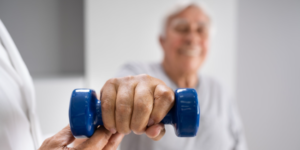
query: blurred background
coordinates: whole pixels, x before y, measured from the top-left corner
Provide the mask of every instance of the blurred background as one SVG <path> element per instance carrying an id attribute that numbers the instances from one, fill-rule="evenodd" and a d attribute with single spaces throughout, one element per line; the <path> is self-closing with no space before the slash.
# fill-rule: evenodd
<path id="1" fill-rule="evenodd" d="M 34 80 L 37 97 L 37 110 L 43 133 L 46 136 L 57 132 L 68 123 L 68 109 L 70 95 L 74 88 L 85 87 L 92 88 L 99 91 L 106 80 L 112 77 L 123 64 L 129 61 L 140 61 L 153 62 L 162 60 L 162 51 L 158 42 L 158 37 L 161 26 L 161 21 L 169 7 L 174 6 L 175 0 L 153 0 L 149 1 L 127 0 L 94 1 L 90 0 L 0 0 L 0 18 L 6 26 L 19 50 Z M 300 0 L 202 0 L 208 7 L 211 13 L 215 31 L 212 38 L 209 58 L 200 72 L 216 77 L 226 85 L 228 90 L 236 96 L 239 108 L 246 132 L 246 136 L 249 148 L 255 150 L 280 150 L 284 149 L 293 150 L 300 150 L 300 58 Z"/>

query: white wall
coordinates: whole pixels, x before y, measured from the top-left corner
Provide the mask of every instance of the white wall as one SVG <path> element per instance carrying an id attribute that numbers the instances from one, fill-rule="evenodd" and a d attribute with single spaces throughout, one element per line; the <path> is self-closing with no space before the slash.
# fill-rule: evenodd
<path id="1" fill-rule="evenodd" d="M 53 77 L 46 77 L 48 78 L 43 77 L 34 79 L 34 84 L 36 91 L 36 99 L 37 113 L 40 123 L 42 131 L 45 136 L 57 133 L 59 131 L 67 125 L 69 124 L 68 109 L 69 111 L 69 104 L 72 91 L 76 88 L 80 88 L 84 87 L 84 78 L 81 76 L 55 76 Z"/>
<path id="2" fill-rule="evenodd" d="M 238 21 L 239 25 L 238 32 L 238 45 L 237 62 L 238 66 L 237 91 L 240 104 L 240 111 L 242 114 L 246 131 L 250 149 L 257 150 L 300 150 L 300 144 L 300 58 L 300 0 L 241 0 L 238 5 L 239 11 Z"/>
<path id="3" fill-rule="evenodd" d="M 124 1 L 120 0 L 100 1 L 87 0 L 85 3 L 85 51 L 85 70 L 88 86 L 99 91 L 106 80 L 113 77 L 121 65 L 129 61 L 160 61 L 162 57 L 162 53 L 158 41 L 158 36 L 161 20 L 165 12 L 174 4 L 175 0 L 153 0 L 149 1 L 129 0 Z M 204 73 L 213 75 L 221 79 L 232 90 L 234 90 L 235 80 L 235 55 L 236 49 L 235 45 L 236 13 L 236 0 L 229 0 L 225 1 L 219 0 L 205 0 L 205 2 L 213 12 L 213 17 L 217 31 L 212 43 L 211 53 L 203 70 Z"/>

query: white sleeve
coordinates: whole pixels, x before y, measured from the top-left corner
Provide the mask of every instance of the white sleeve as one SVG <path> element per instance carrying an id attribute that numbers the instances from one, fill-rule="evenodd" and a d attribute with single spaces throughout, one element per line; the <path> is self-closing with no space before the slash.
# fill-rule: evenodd
<path id="1" fill-rule="evenodd" d="M 0 131 L 0 135 L 1 143 L 3 138 L 12 141 L 11 143 L 7 142 L 6 144 L 10 144 L 11 149 L 33 149 L 34 146 L 37 150 L 41 142 L 41 134 L 39 125 L 35 111 L 35 94 L 33 82 L 28 70 L 14 42 L 1 20 L 0 21 L 0 38 L 1 50 L 0 54 L 2 54 L 0 58 L 0 80 L 4 82 L 0 82 L 0 88 L 1 96 L 0 102 L 6 103 L 2 105 L 3 109 L 1 109 L 1 115 L 0 119 L 1 124 L 0 129 L 7 131 L 7 133 Z M 11 114 L 14 117 L 6 117 Z M 7 111 L 3 111 L 5 107 Z M 4 145 L 0 143 L 0 147 Z"/>

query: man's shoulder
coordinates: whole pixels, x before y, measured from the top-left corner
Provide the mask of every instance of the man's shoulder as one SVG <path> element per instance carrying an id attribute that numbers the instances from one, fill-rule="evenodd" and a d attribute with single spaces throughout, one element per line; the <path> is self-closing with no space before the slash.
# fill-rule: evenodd
<path id="1" fill-rule="evenodd" d="M 204 84 L 206 85 L 215 87 L 222 88 L 223 86 L 222 82 L 217 78 L 213 76 L 209 75 L 201 74 L 199 76 L 200 80 L 200 84 Z"/>
<path id="2" fill-rule="evenodd" d="M 144 70 L 154 65 L 158 64 L 159 63 L 150 62 L 146 62 L 132 61 L 133 62 L 128 62 L 123 65 L 122 68 L 124 68 L 136 70 Z"/>
<path id="3" fill-rule="evenodd" d="M 218 95 L 222 96 L 227 95 L 231 95 L 231 93 L 228 89 L 227 85 L 226 85 L 219 79 L 213 76 L 207 75 L 205 75 L 201 74 L 199 78 L 200 78 L 200 84 L 199 88 L 207 93 L 211 93 L 213 95 Z"/>
<path id="4" fill-rule="evenodd" d="M 154 74 L 152 73 L 158 71 L 160 66 L 158 62 L 127 62 L 121 67 L 119 73 L 118 71 L 118 76 L 134 75 L 143 74 Z"/>

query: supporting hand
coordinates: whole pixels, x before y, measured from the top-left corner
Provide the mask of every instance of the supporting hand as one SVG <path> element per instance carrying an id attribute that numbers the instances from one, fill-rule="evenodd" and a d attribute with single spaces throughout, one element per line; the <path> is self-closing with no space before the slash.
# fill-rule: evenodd
<path id="1" fill-rule="evenodd" d="M 82 143 L 73 148 L 67 147 L 67 146 L 75 140 L 70 129 L 70 126 L 68 125 L 59 132 L 53 136 L 45 140 L 39 150 L 91 150 L 95 149 L 100 150 L 116 150 L 122 139 L 123 139 L 124 135 L 119 133 L 112 134 L 111 132 L 107 130 L 103 127 L 98 128 L 93 135 L 93 136 Z"/>

